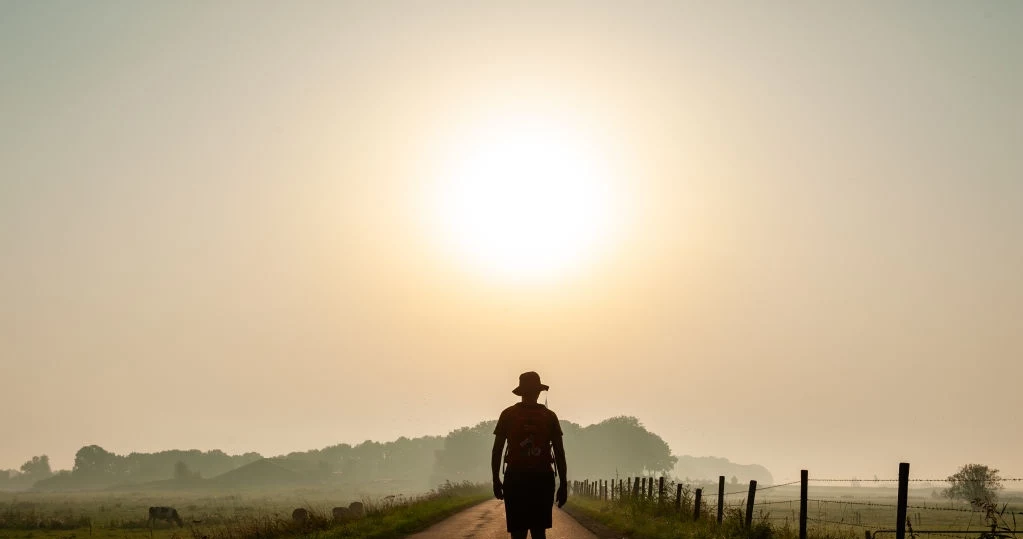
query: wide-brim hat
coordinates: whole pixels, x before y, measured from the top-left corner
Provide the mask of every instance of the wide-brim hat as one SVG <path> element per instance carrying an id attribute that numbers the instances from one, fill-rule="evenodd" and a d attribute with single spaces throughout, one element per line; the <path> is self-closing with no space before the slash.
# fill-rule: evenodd
<path id="1" fill-rule="evenodd" d="M 544 391 L 549 390 L 549 386 L 541 383 L 538 373 L 531 371 L 520 374 L 519 379 L 519 385 L 512 390 L 513 394 L 521 396 L 524 393 L 535 391 Z"/>

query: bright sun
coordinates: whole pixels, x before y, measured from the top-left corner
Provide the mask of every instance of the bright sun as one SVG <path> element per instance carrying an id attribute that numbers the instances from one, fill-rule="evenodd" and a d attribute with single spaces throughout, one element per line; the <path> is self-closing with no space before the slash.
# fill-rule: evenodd
<path id="1" fill-rule="evenodd" d="M 613 231 L 613 196 L 606 157 L 575 133 L 555 126 L 520 121 L 507 126 L 492 126 L 461 145 L 442 182 L 435 210 L 442 236 L 458 255 L 488 275 L 516 281 L 531 281 L 556 279 L 591 262 Z"/>

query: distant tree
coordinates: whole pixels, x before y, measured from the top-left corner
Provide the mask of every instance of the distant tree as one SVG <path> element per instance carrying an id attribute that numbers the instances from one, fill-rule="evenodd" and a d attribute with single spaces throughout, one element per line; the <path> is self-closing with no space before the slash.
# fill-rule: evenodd
<path id="1" fill-rule="evenodd" d="M 948 476 L 949 488 L 943 491 L 944 496 L 951 499 L 957 499 L 967 501 L 975 508 L 979 509 L 996 501 L 998 492 L 1003 488 L 1001 483 L 1002 479 L 998 474 L 999 470 L 990 468 L 986 465 L 974 464 L 966 464 L 955 474 Z"/>
<path id="2" fill-rule="evenodd" d="M 199 472 L 193 472 L 185 462 L 181 461 L 177 461 L 174 466 L 173 478 L 177 480 L 186 480 L 199 478 Z"/>
<path id="3" fill-rule="evenodd" d="M 20 469 L 25 475 L 30 476 L 35 480 L 44 479 L 49 477 L 53 474 L 49 462 L 49 458 L 46 454 L 39 456 L 35 456 L 30 460 L 21 465 Z"/>
<path id="4" fill-rule="evenodd" d="M 76 454 L 73 471 L 72 473 L 77 477 L 90 480 L 105 479 L 116 477 L 120 456 L 109 452 L 97 445 L 83 446 Z"/>
<path id="5" fill-rule="evenodd" d="M 734 474 L 730 479 L 730 484 L 735 485 L 739 484 L 738 483 L 738 479 Z"/>
<path id="6" fill-rule="evenodd" d="M 455 481 L 486 481 L 490 476 L 490 468 L 489 455 L 494 439 L 493 431 L 496 425 L 496 421 L 483 421 L 472 427 L 464 427 L 453 431 L 444 438 L 442 449 L 435 451 L 434 476 L 430 481 L 435 484 L 448 480 Z"/>
<path id="7" fill-rule="evenodd" d="M 573 475 L 606 477 L 617 474 L 627 477 L 673 470 L 679 459 L 672 455 L 670 447 L 660 436 L 647 430 L 637 418 L 627 416 L 611 417 L 596 424 L 583 427 L 567 421 L 561 421 L 564 437 L 564 443 Z M 489 435 L 491 444 L 494 436 Z"/>
<path id="8" fill-rule="evenodd" d="M 861 487 L 861 481 L 857 478 L 854 477 L 850 482 L 850 486 L 856 488 Z"/>

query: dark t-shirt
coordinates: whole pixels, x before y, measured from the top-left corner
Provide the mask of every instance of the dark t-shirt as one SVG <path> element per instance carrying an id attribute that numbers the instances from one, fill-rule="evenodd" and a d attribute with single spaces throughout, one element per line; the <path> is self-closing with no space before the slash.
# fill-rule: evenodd
<path id="1" fill-rule="evenodd" d="M 543 465 L 545 469 L 519 468 L 509 464 L 504 479 L 504 494 L 507 528 L 509 532 L 524 530 L 546 529 L 552 527 L 552 510 L 555 497 L 554 474 L 547 463 Z M 520 402 L 504 410 L 501 414 L 493 434 L 505 439 L 518 428 L 511 423 L 517 420 L 521 421 L 524 415 L 535 417 L 537 411 L 541 412 L 548 422 L 547 432 L 551 439 L 563 436 L 563 432 L 556 414 L 540 404 L 529 404 Z M 522 410 L 530 410 L 523 415 Z"/>
<path id="2" fill-rule="evenodd" d="M 509 431 L 509 423 L 514 415 L 514 409 L 517 407 L 536 407 L 544 409 L 549 416 L 549 420 L 551 423 L 549 432 L 552 436 L 562 436 L 563 432 L 561 428 L 560 423 L 555 413 L 539 403 L 531 404 L 520 402 L 510 407 L 506 408 L 501 414 L 493 434 L 506 438 Z"/>

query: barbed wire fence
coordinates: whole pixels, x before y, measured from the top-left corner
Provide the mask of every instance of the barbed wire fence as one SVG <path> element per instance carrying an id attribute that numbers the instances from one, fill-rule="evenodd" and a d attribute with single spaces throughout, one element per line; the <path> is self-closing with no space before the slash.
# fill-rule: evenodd
<path id="1" fill-rule="evenodd" d="M 799 539 L 806 539 L 811 529 L 820 537 L 837 528 L 862 534 L 868 539 L 902 539 L 932 536 L 953 538 L 1016 539 L 1019 531 L 1016 520 L 1023 520 L 1023 511 L 992 503 L 957 505 L 953 500 L 909 503 L 909 484 L 948 484 L 949 479 L 909 478 L 909 463 L 900 463 L 898 478 L 873 479 L 810 477 L 808 470 L 802 470 L 800 480 L 762 486 L 751 480 L 747 489 L 726 491 L 725 476 L 718 476 L 717 492 L 705 492 L 703 487 L 694 488 L 680 482 L 666 481 L 665 477 L 637 477 L 575 481 L 570 485 L 576 495 L 616 502 L 644 503 L 662 513 L 673 513 L 684 520 L 715 519 L 720 525 L 727 515 L 742 519 L 742 524 L 750 530 L 755 524 L 786 528 L 799 527 Z M 894 502 L 855 499 L 856 488 L 870 483 L 895 485 Z M 999 478 L 1004 483 L 1023 483 L 1023 478 Z M 822 488 L 814 497 L 810 497 L 812 483 Z M 961 480 L 983 482 L 985 478 Z"/>

